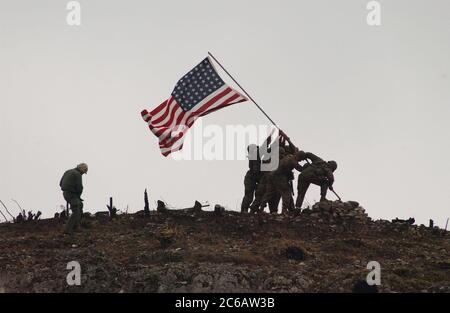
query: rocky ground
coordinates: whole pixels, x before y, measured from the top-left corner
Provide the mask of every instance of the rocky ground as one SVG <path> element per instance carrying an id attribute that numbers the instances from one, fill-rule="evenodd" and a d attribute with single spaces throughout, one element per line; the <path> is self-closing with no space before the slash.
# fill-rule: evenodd
<path id="1" fill-rule="evenodd" d="M 377 290 L 381 292 L 450 292 L 450 233 L 440 229 L 411 225 L 406 222 L 373 221 L 355 203 L 323 202 L 304 212 L 285 216 L 265 214 L 253 215 L 234 212 L 221 213 L 184 211 L 152 212 L 146 218 L 141 214 L 121 215 L 113 219 L 103 216 L 83 218 L 84 230 L 72 236 L 62 235 L 63 221 L 55 219 L 0 225 L 0 291 L 7 292 L 351 292 L 358 280 L 365 279 L 370 270 L 366 268 L 369 261 L 378 261 L 381 266 L 381 284 Z M 67 286 L 67 263 L 71 261 L 77 261 L 81 264 L 82 278 L 81 286 Z"/>

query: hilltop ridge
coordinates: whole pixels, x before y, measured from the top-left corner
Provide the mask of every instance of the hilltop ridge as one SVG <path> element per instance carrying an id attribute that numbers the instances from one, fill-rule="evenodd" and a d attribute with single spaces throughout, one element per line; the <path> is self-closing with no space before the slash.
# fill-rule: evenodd
<path id="1" fill-rule="evenodd" d="M 412 225 L 410 221 L 373 221 L 357 203 L 318 202 L 310 209 L 290 215 L 272 215 L 265 213 L 254 215 L 227 211 L 219 213 L 189 210 L 157 212 L 152 210 L 149 216 L 139 214 L 122 214 L 113 219 L 103 216 L 85 216 L 83 220 L 84 230 L 72 237 L 62 235 L 63 221 L 56 219 L 32 221 L 19 224 L 0 224 L 0 291 L 7 292 L 351 292 L 358 281 L 365 280 L 368 273 L 367 265 L 368 261 L 377 261 L 381 267 L 381 285 L 377 287 L 379 292 L 450 292 L 450 233 L 441 229 Z M 66 285 L 67 265 L 71 260 L 81 264 L 82 278 L 81 286 Z"/>

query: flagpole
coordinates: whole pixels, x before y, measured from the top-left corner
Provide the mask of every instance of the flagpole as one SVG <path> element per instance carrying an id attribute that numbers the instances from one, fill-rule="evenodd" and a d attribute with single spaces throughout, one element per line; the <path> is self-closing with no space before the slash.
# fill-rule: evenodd
<path id="1" fill-rule="evenodd" d="M 247 92 L 222 65 L 210 52 L 208 52 L 209 56 L 211 56 L 213 59 L 225 72 L 239 87 L 247 96 L 257 107 L 268 119 L 279 131 L 280 129 L 278 126 L 267 114 L 257 103 Z"/>

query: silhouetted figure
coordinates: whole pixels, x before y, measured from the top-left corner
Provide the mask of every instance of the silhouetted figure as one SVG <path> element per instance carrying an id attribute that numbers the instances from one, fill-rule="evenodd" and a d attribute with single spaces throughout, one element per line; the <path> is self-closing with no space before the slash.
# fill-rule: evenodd
<path id="1" fill-rule="evenodd" d="M 34 220 L 38 220 L 42 214 L 41 210 L 40 212 L 39 210 L 35 216 L 34 215 Z"/>
<path id="2" fill-rule="evenodd" d="M 241 205 L 241 212 L 248 212 L 249 209 L 254 199 L 255 193 L 261 177 L 261 159 L 264 159 L 265 155 L 261 155 L 260 147 L 255 144 L 251 144 L 247 146 L 248 155 L 249 163 L 248 161 L 249 168 L 244 178 L 244 196 Z M 269 136 L 262 145 L 262 147 L 268 147 L 272 136 Z"/>
<path id="3" fill-rule="evenodd" d="M 298 191 L 296 203 L 296 207 L 300 209 L 303 203 L 303 201 L 310 184 L 314 184 L 320 186 L 321 190 L 320 194 L 321 196 L 320 201 L 326 200 L 326 196 L 328 189 L 333 190 L 334 176 L 334 172 L 337 168 L 337 163 L 334 161 L 329 161 L 327 162 L 317 156 L 309 152 L 305 154 L 307 159 L 311 160 L 311 164 L 305 164 L 301 172 L 298 177 L 298 183 L 297 187 Z"/>
<path id="4" fill-rule="evenodd" d="M 67 223 L 65 233 L 72 234 L 74 230 L 80 227 L 81 223 L 82 212 L 83 204 L 81 197 L 83 190 L 82 179 L 82 175 L 88 173 L 88 166 L 84 163 L 80 163 L 76 168 L 68 170 L 65 172 L 61 179 L 60 184 L 61 189 L 63 192 L 64 199 L 70 204 L 70 209 L 72 210 L 72 214 L 69 219 Z"/>

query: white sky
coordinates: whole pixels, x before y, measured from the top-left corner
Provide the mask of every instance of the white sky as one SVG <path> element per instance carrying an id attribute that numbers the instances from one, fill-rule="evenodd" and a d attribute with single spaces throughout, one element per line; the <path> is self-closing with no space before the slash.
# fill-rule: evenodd
<path id="1" fill-rule="evenodd" d="M 246 161 L 177 161 L 161 156 L 155 139 L 140 117 L 140 110 L 153 108 L 168 97 L 178 79 L 212 51 L 229 69 L 300 148 L 338 162 L 335 188 L 345 199 L 359 201 L 373 218 L 415 218 L 421 224 L 432 218 L 442 227 L 450 213 L 450 2 L 446 0 L 424 1 L 382 1 L 382 26 L 371 27 L 366 24 L 366 1 L 260 1 L 115 1 L 97 0 L 81 1 L 82 26 L 73 28 L 66 24 L 66 1 L 41 1 L 0 0 L 0 192 L 0 198 L 17 214 L 17 209 L 11 198 L 17 199 L 23 207 L 42 210 L 45 216 L 52 216 L 63 200 L 58 183 L 63 172 L 81 162 L 88 162 L 91 171 L 84 178 L 85 191 L 84 196 L 86 211 L 105 210 L 110 195 L 119 209 L 141 210 L 143 206 L 143 189 L 148 188 L 151 202 L 161 198 L 176 207 L 190 206 L 197 200 L 223 204 L 230 209 L 239 208 L 243 193 L 243 179 L 247 166 Z M 202 125 L 267 124 L 267 119 L 250 103 L 234 106 L 205 117 Z M 309 200 L 319 199 L 319 189 L 315 186 L 306 194 Z M 223 79 L 233 86 L 230 79 L 223 75 Z"/>

